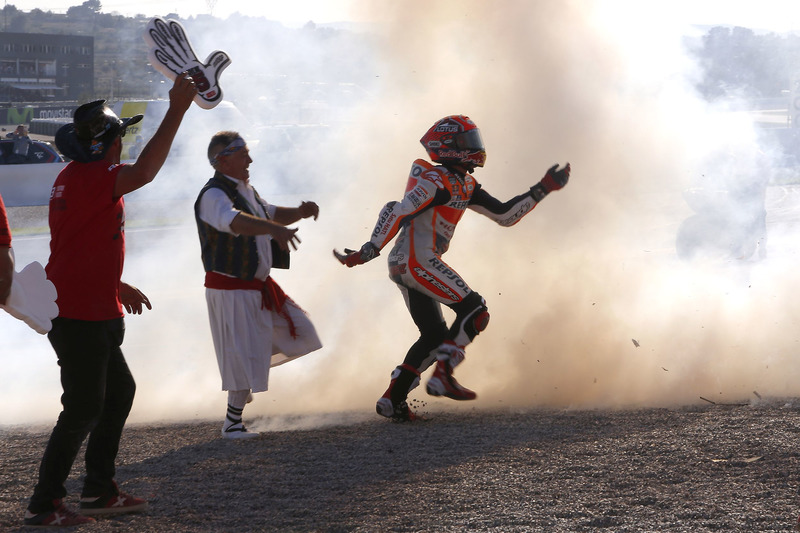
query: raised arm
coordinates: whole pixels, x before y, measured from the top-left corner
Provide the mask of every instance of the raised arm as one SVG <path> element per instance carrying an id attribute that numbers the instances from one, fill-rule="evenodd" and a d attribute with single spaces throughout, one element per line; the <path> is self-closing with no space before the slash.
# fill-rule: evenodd
<path id="1" fill-rule="evenodd" d="M 483 215 L 506 227 L 514 225 L 532 210 L 550 192 L 563 188 L 568 182 L 571 168 L 568 162 L 563 169 L 557 171 L 558 165 L 551 167 L 539 183 L 531 187 L 529 191 L 504 202 L 497 199 L 481 188 L 474 192 L 470 202 L 470 209 Z"/>
<path id="2" fill-rule="evenodd" d="M 176 134 L 186 112 L 190 106 L 194 97 L 198 92 L 192 79 L 184 73 L 176 78 L 173 86 L 169 93 L 170 101 L 169 107 L 154 136 L 148 141 L 135 163 L 121 168 L 117 176 L 114 192 L 116 198 L 138 189 L 152 181 L 165 162 L 170 150 Z"/>

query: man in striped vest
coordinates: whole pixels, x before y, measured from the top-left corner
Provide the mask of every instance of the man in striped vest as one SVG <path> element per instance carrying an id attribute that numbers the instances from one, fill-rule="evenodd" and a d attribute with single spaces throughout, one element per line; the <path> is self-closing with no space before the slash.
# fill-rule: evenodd
<path id="1" fill-rule="evenodd" d="M 247 430 L 242 421 L 243 408 L 252 398 L 252 393 L 267 391 L 270 367 L 279 365 L 321 348 L 321 343 L 313 325 L 304 311 L 284 293 L 270 275 L 271 268 L 288 268 L 288 251 L 298 245 L 297 228 L 286 227 L 304 218 L 318 218 L 319 208 L 314 202 L 302 202 L 299 207 L 283 207 L 272 205 L 263 200 L 249 183 L 249 166 L 252 162 L 246 143 L 236 131 L 222 131 L 212 137 L 207 154 L 215 173 L 202 189 L 195 204 L 195 214 L 201 246 L 201 254 L 206 273 L 205 288 L 212 336 L 222 380 L 222 389 L 228 391 L 227 413 L 222 429 L 223 438 L 237 439 L 255 437 L 258 433 Z"/>

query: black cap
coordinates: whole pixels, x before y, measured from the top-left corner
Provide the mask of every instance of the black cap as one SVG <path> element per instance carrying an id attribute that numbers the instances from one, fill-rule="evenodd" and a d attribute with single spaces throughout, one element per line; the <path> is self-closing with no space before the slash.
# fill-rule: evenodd
<path id="1" fill-rule="evenodd" d="M 61 127 L 55 134 L 55 144 L 61 153 L 72 160 L 84 163 L 103 159 L 108 149 L 117 137 L 124 134 L 125 129 L 130 125 L 137 123 L 142 120 L 143 115 L 139 114 L 132 117 L 121 119 L 105 104 L 105 100 L 97 100 L 80 106 L 74 111 L 72 123 Z"/>

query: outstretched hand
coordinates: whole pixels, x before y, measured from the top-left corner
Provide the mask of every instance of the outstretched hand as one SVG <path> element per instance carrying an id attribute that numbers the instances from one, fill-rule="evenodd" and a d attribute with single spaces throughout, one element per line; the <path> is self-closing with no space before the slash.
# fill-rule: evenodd
<path id="1" fill-rule="evenodd" d="M 333 252 L 335 258 L 344 265 L 350 268 L 363 264 L 379 256 L 380 252 L 378 248 L 370 242 L 366 242 L 358 251 L 345 248 L 343 254 L 334 249 Z"/>
<path id="2" fill-rule="evenodd" d="M 143 303 L 150 311 L 152 308 L 151 303 L 145 294 L 135 287 L 124 282 L 120 282 L 120 301 L 129 314 L 141 314 L 143 310 Z"/>
<path id="3" fill-rule="evenodd" d="M 556 164 L 549 168 L 543 178 L 536 184 L 530 188 L 530 193 L 535 202 L 539 202 L 551 192 L 561 189 L 568 183 L 570 175 L 571 169 L 570 163 L 567 163 L 564 168 L 558 169 L 559 165 Z"/>
<path id="4" fill-rule="evenodd" d="M 297 235 L 298 228 L 290 228 L 276 225 L 276 226 L 269 234 L 282 250 L 290 251 L 290 245 L 293 250 L 296 250 L 301 241 Z"/>
<path id="5" fill-rule="evenodd" d="M 315 202 L 311 201 L 303 201 L 299 207 L 300 213 L 301 218 L 308 218 L 313 216 L 314 220 L 317 220 L 319 213 L 319 206 Z"/>
<path id="6" fill-rule="evenodd" d="M 547 193 L 563 188 L 568 182 L 570 175 L 571 168 L 568 162 L 563 169 L 558 170 L 558 163 L 549 168 L 545 175 L 540 182 Z"/>

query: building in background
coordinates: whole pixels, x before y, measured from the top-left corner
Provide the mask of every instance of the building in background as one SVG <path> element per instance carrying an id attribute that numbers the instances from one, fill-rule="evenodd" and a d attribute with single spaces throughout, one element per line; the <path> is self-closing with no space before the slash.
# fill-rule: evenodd
<path id="1" fill-rule="evenodd" d="M 78 100 L 81 95 L 94 94 L 94 37 L 89 36 L 39 34 L 0 32 L 0 102 L 40 102 L 64 100 Z"/>

